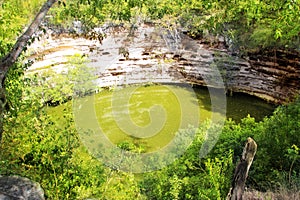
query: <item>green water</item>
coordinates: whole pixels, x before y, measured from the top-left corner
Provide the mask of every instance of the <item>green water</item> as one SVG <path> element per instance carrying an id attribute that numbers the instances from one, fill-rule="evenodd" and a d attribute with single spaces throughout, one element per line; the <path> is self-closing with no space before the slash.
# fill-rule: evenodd
<path id="1" fill-rule="evenodd" d="M 247 115 L 254 117 L 257 121 L 261 121 L 263 118 L 272 114 L 276 107 L 276 105 L 272 104 L 269 103 L 257 97 L 242 93 L 233 93 L 233 95 L 231 96 L 226 96 L 226 118 L 230 118 L 239 123 L 241 119 L 247 117 Z M 211 111 L 211 106 L 210 95 L 209 91 L 205 88 L 201 87 L 197 87 L 193 89 L 196 93 L 199 100 L 199 106 L 204 108 L 207 112 Z M 211 98 L 217 98 L 221 95 L 216 95 Z"/>
<path id="2" fill-rule="evenodd" d="M 82 112 L 94 112 L 98 122 L 97 126 L 99 126 L 101 131 L 112 143 L 117 144 L 127 142 L 134 145 L 147 152 L 151 152 L 159 149 L 165 146 L 172 140 L 179 129 L 185 129 L 191 124 L 196 127 L 205 120 L 210 119 L 217 121 L 225 117 L 230 118 L 238 122 L 249 114 L 258 121 L 271 114 L 275 108 L 275 106 L 255 97 L 244 94 L 235 94 L 227 98 L 222 91 L 214 90 L 209 90 L 205 88 L 194 88 L 171 85 L 152 85 L 150 86 L 134 86 L 112 91 L 104 90 L 94 96 L 85 98 L 92 101 L 93 108 L 81 111 Z M 61 108 L 58 105 L 53 111 L 57 114 Z M 89 119 L 86 119 L 85 125 L 88 126 Z M 88 117 L 90 113 L 83 113 L 83 115 Z M 215 112 L 211 113 L 213 107 Z M 223 110 L 226 105 L 227 109 Z"/>
<path id="3" fill-rule="evenodd" d="M 117 144 L 124 141 L 130 141 L 136 145 L 141 146 L 147 151 L 153 151 L 165 146 L 171 141 L 178 130 L 181 129 L 187 128 L 189 124 L 196 124 L 200 121 L 210 117 L 210 113 L 203 109 L 198 115 L 199 104 L 195 94 L 183 87 L 156 85 L 145 87 L 135 87 L 125 88 L 114 92 L 108 91 L 103 91 L 95 96 L 95 108 L 97 117 L 102 131 L 113 143 Z M 201 118 L 198 116 L 201 112 Z"/>
<path id="4" fill-rule="evenodd" d="M 258 120 L 262 120 L 264 116 L 271 114 L 275 107 L 255 97 L 243 94 L 235 94 L 230 97 L 226 97 L 221 91 L 213 90 L 208 91 L 206 88 L 190 88 L 173 85 L 152 85 L 150 86 L 135 86 L 113 91 L 105 90 L 94 96 L 94 107 L 101 131 L 107 136 L 112 143 L 117 144 L 127 141 L 141 147 L 147 152 L 154 151 L 163 147 L 171 141 L 178 130 L 187 128 L 190 124 L 197 126 L 206 119 L 220 120 L 224 117 L 231 118 L 237 122 L 249 114 Z M 214 105 L 215 114 L 213 116 L 211 111 L 213 99 L 217 99 L 218 105 Z M 227 105 L 227 109 L 223 111 L 224 105 Z"/>

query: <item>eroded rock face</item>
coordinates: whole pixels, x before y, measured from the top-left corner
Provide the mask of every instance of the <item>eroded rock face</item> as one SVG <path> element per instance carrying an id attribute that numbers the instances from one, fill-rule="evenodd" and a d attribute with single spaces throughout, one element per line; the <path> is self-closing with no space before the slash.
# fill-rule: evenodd
<path id="1" fill-rule="evenodd" d="M 283 103 L 288 102 L 294 100 L 295 97 L 300 94 L 300 52 L 284 51 L 278 50 L 275 52 L 265 52 L 258 54 L 249 56 L 248 60 L 250 64 L 252 72 L 258 76 L 257 80 L 262 84 L 253 84 L 251 88 L 253 91 L 257 90 L 256 94 L 257 93 L 271 98 L 271 100 L 279 103 Z M 247 88 L 245 88 L 245 92 L 248 92 Z M 247 74 L 243 75 L 246 77 Z M 239 88 L 241 90 L 244 88 Z"/>
<path id="2" fill-rule="evenodd" d="M 286 52 L 282 51 L 270 52 L 261 52 L 260 54 L 252 55 L 246 58 L 241 58 L 236 56 L 232 56 L 226 49 L 209 49 L 207 48 L 200 51 L 204 52 L 199 57 L 190 52 L 184 52 L 183 56 L 185 59 L 178 61 L 177 69 L 186 79 L 186 81 L 201 85 L 208 85 L 207 78 L 213 79 L 215 73 L 211 70 L 213 65 L 217 67 L 222 77 L 225 90 L 230 94 L 234 92 L 241 92 L 253 95 L 277 104 L 283 104 L 294 100 L 300 93 L 300 53 L 296 52 Z M 195 63 L 192 57 L 198 59 L 199 63 Z M 202 78 L 206 76 L 206 80 Z"/>
<path id="3" fill-rule="evenodd" d="M 35 183 L 26 178 L 14 176 L 3 176 L 5 177 L 0 177 L 0 200 L 44 200 L 44 193 L 42 189 L 38 183 Z"/>
<path id="4" fill-rule="evenodd" d="M 237 92 L 242 92 L 257 96 L 275 103 L 284 103 L 293 99 L 300 92 L 300 55 L 296 53 L 277 52 L 275 56 L 266 54 L 256 55 L 252 55 L 244 59 L 232 55 L 225 48 L 217 49 L 210 48 L 198 41 L 193 40 L 179 31 L 175 30 L 167 30 L 149 25 L 143 24 L 138 28 L 133 30 L 123 29 L 108 35 L 101 43 L 97 40 L 93 41 L 87 40 L 83 38 L 69 38 L 63 37 L 49 38 L 45 41 L 47 45 L 34 44 L 33 49 L 33 54 L 30 58 L 36 60 L 30 71 L 45 70 L 50 66 L 58 72 L 62 71 L 66 62 L 66 57 L 76 53 L 80 53 L 89 57 L 90 60 L 89 67 L 96 67 L 97 85 L 101 87 L 121 86 L 129 84 L 151 83 L 177 83 L 182 82 L 201 85 L 218 88 L 224 88 L 228 93 Z M 129 51 L 120 53 L 120 48 Z M 40 60 L 35 59 L 43 56 Z"/>

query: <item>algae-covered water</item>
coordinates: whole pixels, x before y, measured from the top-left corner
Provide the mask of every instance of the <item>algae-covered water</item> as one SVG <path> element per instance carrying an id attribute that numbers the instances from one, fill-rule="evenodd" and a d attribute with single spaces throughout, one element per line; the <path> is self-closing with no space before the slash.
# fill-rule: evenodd
<path id="1" fill-rule="evenodd" d="M 258 121 L 271 114 L 275 108 L 275 106 L 255 97 L 244 94 L 235 94 L 232 96 L 226 96 L 219 92 L 215 92 L 211 93 L 207 88 L 199 87 L 194 88 L 177 85 L 149 85 L 147 86 L 132 86 L 119 89 L 110 90 L 106 89 L 92 96 L 86 97 L 92 101 L 93 108 L 81 111 L 80 116 L 85 116 L 85 126 L 93 120 L 89 120 L 90 113 L 93 112 L 97 119 L 99 129 L 110 141 L 116 145 L 124 143 L 133 144 L 137 147 L 141 148 L 141 151 L 151 152 L 166 146 L 174 137 L 174 136 L 179 129 L 186 129 L 190 124 L 196 126 L 208 119 L 212 119 L 216 121 L 223 118 L 231 118 L 238 122 L 243 118 L 249 115 L 253 117 Z M 52 110 L 57 113 L 60 108 L 58 106 Z M 212 102 L 217 102 L 221 105 L 212 105 Z M 212 101 L 212 99 L 218 99 L 218 101 Z M 213 106 L 215 113 L 212 113 Z M 223 111 L 221 108 L 227 108 Z"/>
<path id="2" fill-rule="evenodd" d="M 212 94 L 205 88 L 190 88 L 173 85 L 153 85 L 146 87 L 136 87 L 124 88 L 119 91 L 103 91 L 95 96 L 95 108 L 100 126 L 102 130 L 113 143 L 117 144 L 123 141 L 130 141 L 136 144 L 141 145 L 148 150 L 155 150 L 155 148 L 160 148 L 168 144 L 172 139 L 177 130 L 181 128 L 187 128 L 189 122 L 194 125 L 196 119 L 200 123 L 207 119 L 216 118 L 215 121 L 226 113 L 226 118 L 231 118 L 237 122 L 248 115 L 248 114 L 258 120 L 262 120 L 264 116 L 271 114 L 275 107 L 255 97 L 243 94 L 235 94 L 231 97 L 227 97 L 223 94 L 216 92 Z M 227 98 L 222 101 L 217 101 L 227 105 L 227 110 L 221 110 L 215 109 L 217 113 L 212 114 L 211 110 L 212 108 L 211 98 L 223 98 Z M 225 108 L 224 105 L 215 105 L 216 108 Z M 145 134 L 151 136 L 140 139 Z M 183 120 L 186 127 L 180 126 Z M 181 102 L 183 97 L 185 102 Z M 155 115 L 155 108 L 157 112 Z"/>

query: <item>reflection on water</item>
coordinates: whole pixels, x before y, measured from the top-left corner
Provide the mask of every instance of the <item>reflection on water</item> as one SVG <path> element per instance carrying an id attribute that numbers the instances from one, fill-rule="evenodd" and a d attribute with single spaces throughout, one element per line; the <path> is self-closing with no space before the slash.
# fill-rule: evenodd
<path id="1" fill-rule="evenodd" d="M 241 119 L 247 117 L 247 115 L 253 117 L 257 120 L 255 121 L 260 121 L 266 116 L 270 116 L 276 107 L 276 106 L 265 101 L 257 97 L 242 93 L 235 93 L 231 96 L 227 96 L 226 101 L 226 117 L 232 119 L 237 122 L 240 122 Z M 218 95 L 214 96 L 210 97 L 210 94 L 207 88 L 201 87 L 194 87 L 194 91 L 196 92 L 200 107 L 204 107 L 206 110 L 211 111 L 211 98 L 218 98 Z M 218 94 L 218 91 L 213 93 Z"/>

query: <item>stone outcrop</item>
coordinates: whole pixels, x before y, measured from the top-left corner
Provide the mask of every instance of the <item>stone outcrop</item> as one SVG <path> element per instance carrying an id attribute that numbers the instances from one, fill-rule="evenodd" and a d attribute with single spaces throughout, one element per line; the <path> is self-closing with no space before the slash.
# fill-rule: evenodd
<path id="1" fill-rule="evenodd" d="M 156 27 L 152 25 L 143 24 L 138 28 L 133 30 L 125 28 L 116 32 L 108 34 L 108 37 L 104 39 L 100 42 L 96 40 L 92 41 L 82 38 L 55 37 L 46 39 L 47 45 L 41 45 L 42 42 L 36 43 L 31 48 L 32 54 L 30 58 L 36 61 L 29 71 L 45 70 L 50 66 L 59 72 L 63 70 L 67 57 L 75 53 L 80 53 L 89 57 L 90 60 L 89 67 L 95 67 L 97 78 L 96 82 L 98 86 L 105 87 L 112 87 L 130 84 L 151 83 L 178 83 L 182 82 L 219 88 L 223 88 L 230 94 L 234 92 L 242 92 L 257 96 L 275 103 L 284 103 L 293 100 L 294 97 L 299 94 L 300 84 L 300 71 L 299 54 L 295 53 L 279 51 L 271 55 L 262 53 L 259 55 L 251 55 L 246 58 L 240 58 L 232 55 L 224 48 L 213 49 L 204 44 L 199 41 L 193 40 L 175 29 L 171 30 Z M 120 49 L 128 51 L 120 53 Z M 43 58 L 38 61 L 39 56 Z"/>
<path id="2" fill-rule="evenodd" d="M 0 175 L 0 200 L 44 200 L 44 192 L 40 186 L 39 184 L 33 182 L 26 178 L 14 176 L 7 176 L 1 177 Z"/>
<path id="3" fill-rule="evenodd" d="M 298 52 L 277 50 L 272 52 L 262 52 L 258 54 L 249 56 L 248 60 L 251 66 L 251 71 L 257 74 L 258 80 L 262 83 L 261 86 L 257 84 L 252 84 L 252 90 L 257 90 L 257 96 L 266 96 L 266 98 L 279 103 L 283 103 L 291 101 L 300 94 L 300 53 Z M 248 93 L 252 91 L 246 88 L 240 87 L 239 90 Z"/>

